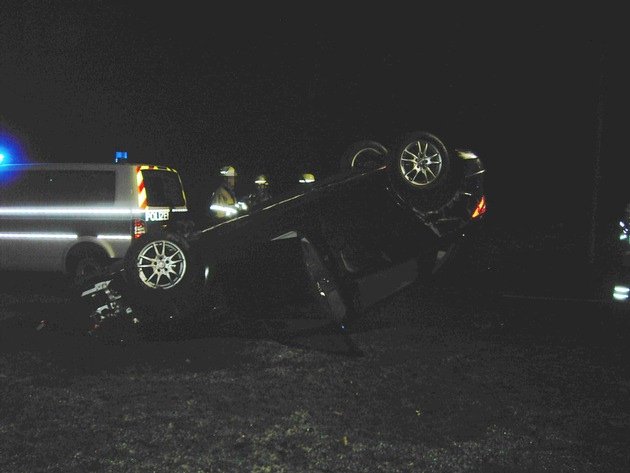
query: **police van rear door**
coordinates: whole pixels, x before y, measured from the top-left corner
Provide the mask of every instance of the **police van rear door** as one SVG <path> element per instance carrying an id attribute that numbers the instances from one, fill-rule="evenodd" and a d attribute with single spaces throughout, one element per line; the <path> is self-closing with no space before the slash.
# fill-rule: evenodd
<path id="1" fill-rule="evenodd" d="M 158 230 L 175 229 L 178 222 L 185 222 L 189 219 L 185 192 L 179 174 L 175 169 L 163 166 L 140 166 L 141 177 L 139 181 L 139 202 L 140 208 L 145 209 L 145 217 L 149 233 Z"/>

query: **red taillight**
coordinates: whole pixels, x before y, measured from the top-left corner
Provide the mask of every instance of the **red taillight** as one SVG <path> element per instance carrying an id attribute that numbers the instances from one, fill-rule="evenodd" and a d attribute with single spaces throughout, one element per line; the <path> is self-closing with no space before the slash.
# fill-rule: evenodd
<path id="1" fill-rule="evenodd" d="M 472 219 L 479 217 L 484 214 L 485 214 L 486 210 L 486 205 L 485 196 L 482 196 L 475 208 L 472 214 Z"/>
<path id="2" fill-rule="evenodd" d="M 133 221 L 133 238 L 136 239 L 140 238 L 142 235 L 146 234 L 146 224 L 143 219 L 135 218 Z"/>

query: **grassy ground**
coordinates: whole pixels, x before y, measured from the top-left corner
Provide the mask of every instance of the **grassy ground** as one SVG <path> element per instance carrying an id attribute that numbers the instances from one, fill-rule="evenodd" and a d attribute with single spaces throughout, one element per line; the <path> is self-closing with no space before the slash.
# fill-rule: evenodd
<path id="1" fill-rule="evenodd" d="M 8 280 L 0 296 L 0 471 L 21 472 L 151 471 L 258 472 L 630 472 L 630 420 L 629 313 L 611 311 L 607 299 L 597 297 L 597 276 L 573 256 L 575 248 L 542 234 L 515 246 L 516 236 L 494 232 L 493 239 L 483 238 L 462 257 L 457 273 L 433 286 L 412 286 L 371 308 L 351 326 L 350 339 L 308 318 L 310 308 L 285 306 L 264 318 L 231 313 L 218 326 L 185 328 L 175 338 L 124 345 L 105 344 L 75 331 L 66 321 L 73 309 L 52 282 Z M 34 329 L 42 318 L 50 323 L 40 331 Z"/>
<path id="2" fill-rule="evenodd" d="M 305 309 L 285 307 L 266 323 L 249 317 L 206 331 L 188 332 L 184 338 L 120 346 L 103 344 L 65 329 L 61 321 L 69 308 L 62 297 L 17 293 L 3 294 L 0 328 L 0 471 L 22 472 L 151 471 L 266 472 L 543 472 L 621 472 L 630 469 L 630 371 L 628 367 L 628 324 L 621 318 L 612 318 L 603 304 L 524 300 L 456 288 L 413 286 L 370 309 L 352 328 L 351 341 L 364 352 L 361 356 L 350 356 L 345 338 L 334 331 L 300 333 Z M 59 323 L 39 332 L 33 328 L 43 316 Z"/>

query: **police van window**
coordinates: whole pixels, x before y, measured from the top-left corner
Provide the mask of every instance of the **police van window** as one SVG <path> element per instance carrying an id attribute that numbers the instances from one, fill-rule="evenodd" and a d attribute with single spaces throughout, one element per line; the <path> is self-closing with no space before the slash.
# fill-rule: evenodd
<path id="1" fill-rule="evenodd" d="M 65 203 L 80 202 L 90 204 L 105 204 L 112 205 L 115 200 L 115 171 L 73 171 L 69 173 L 66 171 L 57 171 L 51 178 L 56 181 L 51 185 L 55 188 L 60 201 Z"/>
<path id="2" fill-rule="evenodd" d="M 0 201 L 10 205 L 96 205 L 101 204 L 110 205 L 114 203 L 115 195 L 115 173 L 111 171 L 57 170 L 34 170 L 24 172 L 9 183 L 0 187 Z"/>
<path id="3" fill-rule="evenodd" d="M 147 203 L 149 206 L 162 207 L 180 207 L 186 205 L 185 199 L 180 180 L 178 174 L 170 171 L 152 170 L 144 170 L 142 171 L 147 197 Z"/>

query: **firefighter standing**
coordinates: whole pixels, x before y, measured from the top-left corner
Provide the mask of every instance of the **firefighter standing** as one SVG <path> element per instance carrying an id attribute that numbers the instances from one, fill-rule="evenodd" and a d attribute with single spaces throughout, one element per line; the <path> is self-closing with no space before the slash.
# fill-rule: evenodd
<path id="1" fill-rule="evenodd" d="M 270 199 L 271 198 L 271 194 L 268 181 L 265 175 L 260 175 L 256 177 L 254 182 L 255 186 L 255 199 L 256 203 L 261 203 Z"/>
<path id="2" fill-rule="evenodd" d="M 209 207 L 210 215 L 218 219 L 222 220 L 234 217 L 238 212 L 237 201 L 235 192 L 236 178 L 237 174 L 234 166 L 223 166 L 220 171 L 222 178 L 222 182 L 213 193 L 211 198 Z"/>

